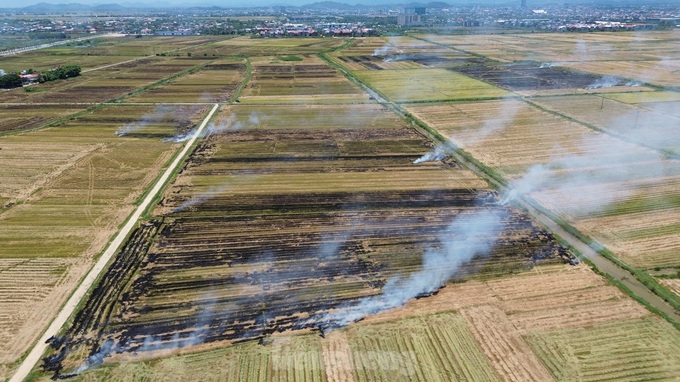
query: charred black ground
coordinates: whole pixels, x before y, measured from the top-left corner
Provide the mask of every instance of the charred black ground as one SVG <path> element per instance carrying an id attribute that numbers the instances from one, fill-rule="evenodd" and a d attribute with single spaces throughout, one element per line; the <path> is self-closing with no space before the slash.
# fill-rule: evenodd
<path id="1" fill-rule="evenodd" d="M 165 213 L 137 228 L 63 336 L 52 340 L 53 354 L 45 359 L 43 368 L 54 372 L 57 379 L 69 376 L 84 361 L 75 354 L 90 354 L 86 366 L 97 364 L 110 354 L 180 348 L 206 342 L 260 340 L 275 332 L 309 328 L 328 329 L 320 317 L 331 310 L 381 293 L 381 288 L 390 277 L 408 275 L 420 269 L 424 250 L 440 247 L 442 235 L 454 218 L 491 209 L 502 210 L 504 231 L 491 255 L 476 258 L 457 271 L 452 281 L 493 277 L 529 269 L 539 262 L 567 262 L 572 256 L 546 231 L 536 226 L 524 213 L 498 205 L 493 191 L 448 188 L 419 190 L 363 191 L 290 193 L 283 189 L 275 193 L 217 193 L 184 208 L 192 188 L 176 184 L 160 204 Z M 246 130 L 210 136 L 196 149 L 182 172 L 182 176 L 209 177 L 239 174 L 287 174 L 303 172 L 385 172 L 408 166 L 418 157 L 409 151 L 430 150 L 425 140 L 409 128 L 403 128 L 397 139 L 391 138 L 395 130 L 377 128 L 372 130 L 340 129 L 331 131 L 277 130 Z M 284 150 L 255 155 L 236 155 L 238 145 L 268 142 L 288 147 L 318 148 L 299 153 Z M 368 142 L 382 148 L 367 156 L 365 147 L 347 148 L 349 142 Z M 456 163 L 447 158 L 436 166 L 456 171 Z"/>
<path id="2" fill-rule="evenodd" d="M 470 55 L 462 54 L 456 57 L 448 57 L 444 55 L 425 53 L 410 53 L 406 54 L 394 54 L 382 56 L 342 56 L 338 58 L 344 62 L 352 62 L 357 63 L 371 70 L 383 70 L 382 63 L 405 61 L 413 62 L 424 66 L 445 68 L 511 91 L 546 90 L 556 89 L 587 88 L 601 80 L 602 76 L 576 71 L 546 63 L 531 61 L 520 61 L 509 64 L 500 63 L 487 59 Z M 624 85 L 625 81 L 618 81 L 615 85 Z"/>

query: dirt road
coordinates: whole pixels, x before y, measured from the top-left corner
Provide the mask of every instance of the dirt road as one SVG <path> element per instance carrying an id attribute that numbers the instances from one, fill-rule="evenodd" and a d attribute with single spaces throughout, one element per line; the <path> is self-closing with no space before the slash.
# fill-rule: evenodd
<path id="1" fill-rule="evenodd" d="M 108 33 L 110 34 L 96 35 L 90 36 L 73 39 L 68 39 L 55 42 L 13 49 L 5 51 L 0 52 L 0 56 L 7 56 L 27 52 L 36 50 L 43 49 L 66 44 L 70 43 L 83 41 L 103 37 L 124 37 L 124 34 L 116 33 Z"/>
<path id="2" fill-rule="evenodd" d="M 23 381 L 29 374 L 35 365 L 41 358 L 48 346 L 47 339 L 58 332 L 74 312 L 76 308 L 122 244 L 128 235 L 136 225 L 139 219 L 148 208 L 169 180 L 181 162 L 185 158 L 193 144 L 197 140 L 219 106 L 216 103 L 192 137 L 185 145 L 180 153 L 166 170 L 149 192 L 143 201 L 129 218 L 124 226 L 118 233 L 69 299 L 20 365 L 9 382 L 16 382 Z"/>

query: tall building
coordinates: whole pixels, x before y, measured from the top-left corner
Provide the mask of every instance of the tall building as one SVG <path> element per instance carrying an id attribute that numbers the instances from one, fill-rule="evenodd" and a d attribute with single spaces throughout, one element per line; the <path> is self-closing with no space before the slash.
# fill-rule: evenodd
<path id="1" fill-rule="evenodd" d="M 423 20 L 423 17 L 426 13 L 426 7 L 413 7 L 411 8 L 404 8 L 403 13 L 398 15 L 398 25 L 413 25 L 422 24 Z"/>
<path id="2" fill-rule="evenodd" d="M 421 24 L 422 22 L 422 18 L 420 15 L 416 14 L 408 14 L 404 13 L 406 14 L 399 14 L 398 17 L 398 25 L 414 25 Z"/>
<path id="3" fill-rule="evenodd" d="M 525 7 L 527 7 L 526 0 L 521 0 L 521 7 L 527 8 Z"/>
<path id="4" fill-rule="evenodd" d="M 409 8 L 405 8 L 404 11 L 405 14 L 415 14 L 420 15 L 422 16 L 426 14 L 426 8 L 424 7 L 413 7 Z"/>

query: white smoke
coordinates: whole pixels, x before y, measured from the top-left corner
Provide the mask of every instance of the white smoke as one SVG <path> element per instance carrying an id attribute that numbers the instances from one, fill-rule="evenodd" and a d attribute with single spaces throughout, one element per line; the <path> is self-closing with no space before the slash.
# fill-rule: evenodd
<path id="1" fill-rule="evenodd" d="M 164 116 L 170 112 L 170 110 L 167 106 L 161 105 L 157 105 L 153 112 L 147 113 L 142 116 L 139 120 L 131 123 L 127 123 L 119 127 L 115 134 L 115 135 L 120 136 L 124 136 L 138 131 L 144 128 L 151 123 L 157 122 L 161 121 Z"/>
<path id="2" fill-rule="evenodd" d="M 632 196 L 647 183 L 665 176 L 672 170 L 670 162 L 659 153 L 617 139 L 604 134 L 594 134 L 585 136 L 581 144 L 581 152 L 554 157 L 549 163 L 532 166 L 522 178 L 512 183 L 512 188 L 505 197 L 501 204 L 507 203 L 520 196 L 538 192 L 540 200 L 552 206 L 554 210 L 565 212 L 573 216 L 602 211 L 618 200 L 624 200 Z"/>
<path id="3" fill-rule="evenodd" d="M 527 105 L 521 102 L 510 99 L 503 99 L 500 103 L 501 107 L 496 114 L 487 118 L 481 128 L 464 132 L 466 133 L 465 137 L 458 140 L 461 146 L 466 147 L 473 146 L 479 143 L 484 139 L 493 134 L 501 131 L 508 127 L 515 119 L 521 108 L 527 107 Z"/>
<path id="4" fill-rule="evenodd" d="M 437 145 L 434 150 L 425 154 L 419 158 L 413 161 L 413 164 L 418 164 L 426 162 L 436 161 L 440 161 L 446 158 L 449 155 L 445 152 L 445 148 L 441 145 Z"/>
<path id="5" fill-rule="evenodd" d="M 237 114 L 232 114 L 221 122 L 217 124 L 210 122 L 206 128 L 202 132 L 198 138 L 202 138 L 212 134 L 222 134 L 228 132 L 238 131 L 244 127 L 243 122 L 237 120 Z M 198 128 L 196 127 L 187 132 L 178 134 L 163 140 L 165 142 L 179 143 L 184 142 L 192 138 Z M 249 119 L 250 125 L 256 125 L 260 123 L 256 113 L 252 113 Z"/>
<path id="6" fill-rule="evenodd" d="M 204 342 L 206 337 L 210 332 L 209 324 L 214 315 L 215 298 L 208 298 L 206 305 L 201 311 L 196 321 L 195 329 L 184 335 L 176 332 L 170 339 L 166 340 L 150 335 L 145 336 L 142 345 L 133 351 L 138 352 L 173 351 L 185 347 L 198 345 Z M 105 358 L 109 357 L 114 353 L 120 353 L 132 350 L 131 345 L 124 345 L 113 339 L 109 338 L 104 342 L 96 353 L 89 356 L 74 372 L 64 375 L 68 377 L 77 375 L 85 371 L 102 364 Z"/>
<path id="7" fill-rule="evenodd" d="M 120 350 L 119 344 L 112 339 L 108 339 L 103 343 L 98 352 L 88 357 L 83 364 L 78 367 L 71 375 L 76 375 L 81 373 L 93 367 L 100 365 L 106 357 L 110 356 L 111 354 Z"/>
<path id="8" fill-rule="evenodd" d="M 586 89 L 592 90 L 593 89 L 607 88 L 617 86 L 624 84 L 623 80 L 617 77 L 613 76 L 603 76 L 590 85 L 586 86 Z"/>
<path id="9" fill-rule="evenodd" d="M 259 113 L 255 112 L 252 112 L 249 116 L 249 124 L 252 126 L 256 126 L 260 124 L 260 122 Z"/>
<path id="10" fill-rule="evenodd" d="M 391 37 L 386 44 L 379 48 L 375 49 L 372 55 L 375 56 L 385 56 L 391 54 L 399 54 L 403 52 L 400 49 L 396 48 L 395 40 Z"/>
<path id="11" fill-rule="evenodd" d="M 194 128 L 187 132 L 179 134 L 176 135 L 171 137 L 165 138 L 162 140 L 165 142 L 179 143 L 184 142 L 191 139 L 196 132 L 197 128 L 198 127 L 194 127 Z M 201 136 L 205 136 L 206 132 L 202 132 Z"/>
<path id="12" fill-rule="evenodd" d="M 210 188 L 206 191 L 196 196 L 194 196 L 185 201 L 179 206 L 174 209 L 172 213 L 178 213 L 183 211 L 195 205 L 201 204 L 225 192 L 230 188 L 230 184 L 222 184 L 224 185 L 215 186 Z"/>
<path id="13" fill-rule="evenodd" d="M 422 268 L 418 271 L 406 277 L 393 277 L 383 286 L 381 295 L 370 297 L 353 304 L 342 306 L 336 311 L 329 313 L 322 317 L 320 326 L 330 328 L 344 326 L 362 319 L 366 316 L 401 306 L 411 299 L 423 294 L 433 293 L 439 289 L 452 277 L 459 271 L 460 267 L 477 256 L 485 256 L 489 255 L 502 231 L 501 217 L 501 209 L 492 209 L 473 214 L 462 214 L 456 217 L 439 238 L 442 247 L 429 249 L 424 253 Z"/>

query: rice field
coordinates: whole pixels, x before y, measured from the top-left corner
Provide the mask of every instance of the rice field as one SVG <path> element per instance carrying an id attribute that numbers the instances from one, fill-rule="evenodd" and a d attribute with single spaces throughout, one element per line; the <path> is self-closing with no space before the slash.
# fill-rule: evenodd
<path id="1" fill-rule="evenodd" d="M 162 85 L 136 96 L 125 100 L 129 102 L 150 103 L 176 103 L 193 102 L 212 103 L 229 101 L 242 81 L 245 75 L 246 68 L 243 62 L 228 60 L 209 61 L 200 67 L 200 71 L 179 78 L 166 85 Z"/>
<path id="2" fill-rule="evenodd" d="M 561 215 L 571 223 L 609 248 L 618 256 L 636 267 L 647 268 L 678 265 L 676 253 L 680 244 L 675 239 L 672 220 L 666 220 L 678 207 L 677 188 L 673 186 L 679 182 L 680 168 L 676 160 L 666 159 L 662 154 L 635 144 L 615 138 L 517 100 L 470 102 L 433 105 L 411 105 L 406 108 L 415 116 L 435 128 L 504 178 L 513 181 L 517 187 L 529 187 L 529 194 L 546 208 Z M 535 101 L 542 105 L 560 105 L 573 111 L 573 118 L 607 120 L 592 96 L 543 97 Z M 610 118 L 617 118 L 633 107 L 604 99 L 620 109 L 607 112 Z M 537 173 L 542 173 L 542 180 L 533 182 L 531 177 Z M 631 124 L 635 121 L 621 117 L 622 124 Z M 578 105 L 587 108 L 586 112 L 576 112 Z M 658 129 L 673 128 L 672 125 L 658 125 Z M 625 227 L 630 234 L 619 231 Z"/>
<path id="3" fill-rule="evenodd" d="M 126 243 L 67 328 L 52 345 L 51 358 L 37 366 L 33 381 L 66 375 L 98 351 L 106 361 L 73 378 L 77 381 L 182 380 L 314 381 L 452 381 L 671 380 L 678 374 L 680 333 L 583 264 L 551 234 L 504 200 L 516 194 L 498 194 L 484 181 L 449 156 L 415 165 L 414 161 L 438 149 L 413 123 L 390 109 L 396 106 L 445 136 L 513 188 L 606 247 L 626 263 L 662 277 L 665 285 L 677 291 L 680 168 L 676 158 L 677 97 L 674 91 L 636 85 L 586 90 L 590 81 L 609 74 L 662 86 L 675 86 L 676 61 L 660 59 L 659 50 L 677 51 L 677 32 L 639 34 L 434 36 L 339 39 L 266 39 L 207 37 L 151 37 L 98 40 L 88 48 L 61 47 L 22 56 L 37 69 L 69 56 L 89 69 L 78 78 L 2 93 L 0 157 L 0 380 L 9 376 L 19 357 L 40 333 L 147 188 L 173 156 L 179 144 L 216 101 L 221 107 L 177 176 Z M 503 229 L 491 252 L 462 263 L 437 289 L 388 310 L 378 309 L 346 326 L 328 320 L 353 305 L 388 293 L 391 286 L 428 266 L 424 255 L 447 247 L 442 237 L 464 227 L 476 213 L 500 209 Z M 347 76 L 357 79 L 396 104 L 382 105 Z M 562 68 L 541 72 L 540 63 L 558 63 Z M 22 65 L 14 57 L 0 66 Z M 108 340 L 118 347 L 104 354 Z M 29 117 L 26 106 L 40 109 Z M 636 50 L 636 60 L 624 59 Z"/>
<path id="4" fill-rule="evenodd" d="M 506 91 L 466 76 L 441 69 L 416 69 L 410 70 L 358 71 L 353 72 L 358 78 L 370 85 L 394 102 L 426 102 L 437 101 L 494 98 L 499 98 L 510 95 Z"/>
<path id="5" fill-rule="evenodd" d="M 546 97 L 535 100 L 537 104 L 576 120 L 589 124 L 609 133 L 635 143 L 677 154 L 680 153 L 680 114 L 678 107 L 680 103 L 665 92 L 658 95 L 653 92 L 627 94 L 601 97 L 591 95 L 552 97 Z"/>
<path id="6" fill-rule="evenodd" d="M 76 381 L 128 381 L 142 377 L 150 379 L 191 377 L 201 379 L 219 378 L 264 381 L 296 380 L 311 381 L 400 381 L 415 380 L 468 381 L 535 380 L 540 381 L 673 379 L 678 366 L 676 349 L 680 346 L 680 335 L 670 324 L 651 314 L 583 266 L 554 265 L 537 267 L 534 271 L 506 278 L 449 285 L 436 296 L 410 302 L 402 309 L 380 313 L 348 328 L 331 332 L 323 338 L 313 333 L 292 335 L 276 333 L 263 344 L 248 342 L 216 347 L 203 345 L 171 357 L 161 356 L 133 361 L 119 355 L 112 363 L 76 376 Z"/>
<path id="7" fill-rule="evenodd" d="M 154 107 L 112 107 L 85 114 L 63 125 L 29 133 L 0 137 L 1 188 L 0 231 L 0 261 L 8 263 L 0 269 L 0 290 L 8 292 L 0 295 L 0 335 L 3 345 L 0 349 L 0 362 L 6 370 L 38 335 L 68 296 L 109 238 L 133 208 L 135 202 L 172 155 L 178 145 L 162 141 L 164 137 L 170 137 L 178 133 L 177 122 L 182 114 L 188 123 L 202 115 L 200 110 L 190 111 L 174 108 L 154 113 Z M 150 126 L 144 126 L 142 134 L 119 137 L 114 133 L 127 124 L 133 127 L 144 114 L 148 116 Z"/>
<path id="8" fill-rule="evenodd" d="M 678 376 L 680 364 L 680 345 L 677 338 L 677 331 L 670 328 L 659 328 L 657 320 L 653 318 L 641 318 L 624 320 L 593 328 L 560 330 L 534 333 L 529 338 L 529 343 L 541 359 L 556 381 L 603 381 L 607 380 L 628 381 L 637 381 L 643 379 L 672 380 Z"/>

